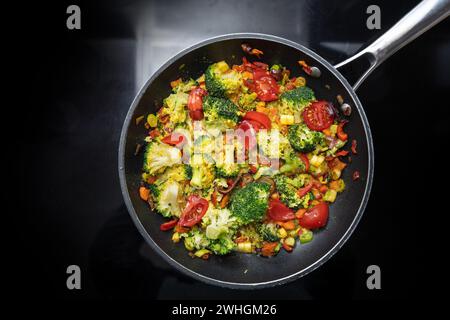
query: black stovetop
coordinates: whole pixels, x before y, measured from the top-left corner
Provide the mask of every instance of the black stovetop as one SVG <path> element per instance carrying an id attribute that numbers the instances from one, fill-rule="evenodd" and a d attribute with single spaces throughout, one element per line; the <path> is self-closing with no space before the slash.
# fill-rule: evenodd
<path id="1" fill-rule="evenodd" d="M 71 2 L 30 10 L 28 23 L 40 22 L 20 33 L 20 75 L 27 75 L 22 97 L 25 101 L 19 118 L 25 129 L 17 139 L 20 152 L 20 178 L 18 183 L 21 211 L 15 217 L 14 264 L 14 293 L 36 297 L 69 298 L 123 297 L 164 298 L 324 298 L 337 296 L 341 298 L 396 298 L 414 294 L 416 271 L 421 268 L 419 227 L 414 219 L 423 200 L 418 192 L 421 186 L 413 172 L 423 165 L 417 151 L 417 144 L 438 148 L 437 138 L 448 134 L 448 104 L 436 103 L 450 90 L 450 21 L 445 21 L 397 53 L 376 70 L 357 92 L 370 122 L 375 144 L 375 178 L 371 198 L 359 226 L 345 246 L 326 264 L 306 277 L 284 286 L 251 292 L 229 290 L 207 285 L 185 277 L 167 265 L 146 245 L 134 226 L 124 206 L 119 184 L 117 165 L 118 142 L 123 120 L 136 92 L 153 71 L 174 53 L 200 40 L 220 34 L 236 32 L 257 32 L 273 34 L 304 44 L 335 64 L 356 52 L 360 47 L 379 36 L 415 5 L 417 1 L 377 1 L 382 11 L 382 30 L 368 30 L 365 26 L 367 7 L 372 1 L 261 1 L 247 0 L 231 1 L 99 1 L 95 4 L 79 2 L 82 12 L 82 30 L 70 31 L 65 28 L 65 9 Z M 380 265 L 382 272 L 382 291 L 369 291 L 366 286 L 366 267 L 372 264 Z M 80 265 L 82 272 L 82 291 L 66 290 L 66 267 L 72 264 Z M 417 126 L 422 126 L 428 137 L 415 134 Z M 434 116 L 425 116 L 428 109 L 433 108 Z"/>

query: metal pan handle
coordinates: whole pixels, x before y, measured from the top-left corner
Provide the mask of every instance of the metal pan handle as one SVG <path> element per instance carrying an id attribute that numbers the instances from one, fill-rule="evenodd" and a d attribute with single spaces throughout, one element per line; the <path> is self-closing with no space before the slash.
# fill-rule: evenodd
<path id="1" fill-rule="evenodd" d="M 425 0 L 421 2 L 399 21 L 379 38 L 371 44 L 355 55 L 334 66 L 338 69 L 355 61 L 361 58 L 365 58 L 369 60 L 370 65 L 364 73 L 359 78 L 353 86 L 353 89 L 356 90 L 375 68 L 394 53 L 432 27 L 450 15 L 450 0 Z"/>

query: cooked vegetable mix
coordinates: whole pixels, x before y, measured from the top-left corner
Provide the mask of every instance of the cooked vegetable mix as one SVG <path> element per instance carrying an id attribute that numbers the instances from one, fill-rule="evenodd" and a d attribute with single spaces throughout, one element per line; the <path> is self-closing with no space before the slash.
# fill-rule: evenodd
<path id="1" fill-rule="evenodd" d="M 346 121 L 331 102 L 319 99 L 303 77 L 291 77 L 291 72 L 279 64 L 270 66 L 261 62 L 250 62 L 244 57 L 242 64 L 230 66 L 223 60 L 210 65 L 199 79 L 177 79 L 171 82 L 172 92 L 163 102 L 162 108 L 155 113 L 139 117 L 135 124 L 143 122 L 149 131 L 144 152 L 142 180 L 138 195 L 167 220 L 159 226 L 162 231 L 172 231 L 172 242 L 183 244 L 193 257 L 206 259 L 211 255 L 225 255 L 232 252 L 255 253 L 268 257 L 275 255 L 282 249 L 291 252 L 297 244 L 303 245 L 312 241 L 314 237 L 313 231 L 326 226 L 330 212 L 329 206 L 346 187 L 341 173 L 347 165 L 342 159 L 350 154 L 344 149 L 349 138 L 345 130 Z M 248 54 L 260 58 L 262 51 L 243 44 L 242 49 Z M 302 71 L 311 76 L 315 74 L 304 61 L 299 61 Z M 351 140 L 351 154 L 356 155 L 356 140 Z M 353 180 L 359 179 L 359 172 L 354 172 Z"/>

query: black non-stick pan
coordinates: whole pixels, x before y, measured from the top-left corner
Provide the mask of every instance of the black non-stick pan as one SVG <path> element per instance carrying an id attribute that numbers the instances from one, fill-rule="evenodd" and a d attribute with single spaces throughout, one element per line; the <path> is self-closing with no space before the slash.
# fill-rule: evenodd
<path id="1" fill-rule="evenodd" d="M 288 40 L 273 36 L 260 34 L 234 34 L 221 36 L 201 42 L 181 52 L 166 62 L 146 83 L 141 89 L 132 104 L 125 120 L 120 141 L 119 154 L 119 172 L 123 195 L 130 214 L 140 232 L 148 243 L 167 261 L 174 267 L 188 275 L 211 284 L 235 288 L 256 288 L 285 283 L 305 275 L 321 265 L 340 249 L 355 229 L 364 211 L 369 197 L 374 171 L 374 151 L 368 122 L 355 90 L 374 68 L 401 47 L 449 15 L 450 1 L 428 0 L 421 3 L 380 38 L 356 55 L 335 67 L 317 54 L 301 45 Z M 346 130 L 351 138 L 358 141 L 358 154 L 344 172 L 343 177 L 347 186 L 346 191 L 331 205 L 329 222 L 325 228 L 317 233 L 313 242 L 306 245 L 297 246 L 292 253 L 281 252 L 275 257 L 269 258 L 237 253 L 224 256 L 213 256 L 209 260 L 193 259 L 188 255 L 183 245 L 172 243 L 169 233 L 161 232 L 159 227 L 163 220 L 161 216 L 150 211 L 149 206 L 139 198 L 138 192 L 141 176 L 142 156 L 134 156 L 136 144 L 141 142 L 147 133 L 142 126 L 135 126 L 135 117 L 157 111 L 164 97 L 170 94 L 170 82 L 180 77 L 187 78 L 198 78 L 210 64 L 224 59 L 230 64 L 241 64 L 244 53 L 241 48 L 241 43 L 246 43 L 265 52 L 262 61 L 270 65 L 280 63 L 290 69 L 293 75 L 301 75 L 302 71 L 297 61 L 304 60 L 310 65 L 318 67 L 322 72 L 319 78 L 307 77 L 307 84 L 315 91 L 316 97 L 335 102 L 338 94 L 353 108 Z M 352 87 L 337 69 L 342 67 L 355 64 L 362 59 L 368 61 L 369 67 Z M 352 181 L 351 175 L 357 169 L 360 173 L 360 180 Z"/>

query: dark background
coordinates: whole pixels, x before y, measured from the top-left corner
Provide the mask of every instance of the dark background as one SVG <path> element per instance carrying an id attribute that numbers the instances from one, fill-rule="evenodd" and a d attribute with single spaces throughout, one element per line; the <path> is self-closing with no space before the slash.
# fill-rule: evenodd
<path id="1" fill-rule="evenodd" d="M 262 32 L 284 37 L 309 47 L 333 63 L 340 62 L 383 33 L 415 5 L 418 1 L 263 1 L 246 0 L 232 1 L 166 1 L 99 1 L 95 2 L 63 1 L 55 5 L 29 4 L 15 10 L 18 15 L 11 38 L 14 74 L 13 81 L 15 101 L 11 106 L 14 116 L 4 119 L 5 125 L 21 126 L 20 133 L 9 135 L 13 145 L 7 161 L 19 166 L 14 175 L 14 182 L 7 194 L 13 204 L 6 214 L 14 220 L 5 227 L 15 235 L 7 242 L 12 255 L 6 264 L 11 268 L 6 278 L 12 283 L 10 295 L 23 297 L 76 299 L 85 298 L 158 298 L 162 299 L 227 298 L 307 299 L 312 298 L 394 298 L 417 297 L 419 283 L 423 280 L 425 242 L 434 236 L 423 225 L 423 210 L 436 189 L 424 191 L 433 176 L 447 173 L 435 153 L 442 148 L 440 139 L 449 136 L 450 42 L 450 20 L 446 20 L 397 53 L 376 70 L 360 88 L 358 94 L 367 114 L 374 138 L 375 152 L 375 177 L 371 198 L 360 224 L 346 245 L 327 263 L 311 274 L 288 285 L 256 291 L 236 291 L 214 287 L 187 278 L 171 268 L 146 245 L 134 226 L 123 204 L 117 170 L 117 151 L 121 126 L 134 95 L 149 75 L 169 57 L 185 47 L 211 36 L 234 32 Z M 82 272 L 82 290 L 69 291 L 66 287 L 66 267 L 72 264 L 80 265 Z M 382 273 L 382 289 L 370 291 L 366 287 L 366 267 L 372 264 L 380 265 Z M 82 29 L 69 31 L 66 27 L 66 7 L 71 4 L 81 5 Z M 366 29 L 366 7 L 377 3 L 381 8 L 382 30 Z M 428 148 L 426 154 L 417 148 Z"/>

